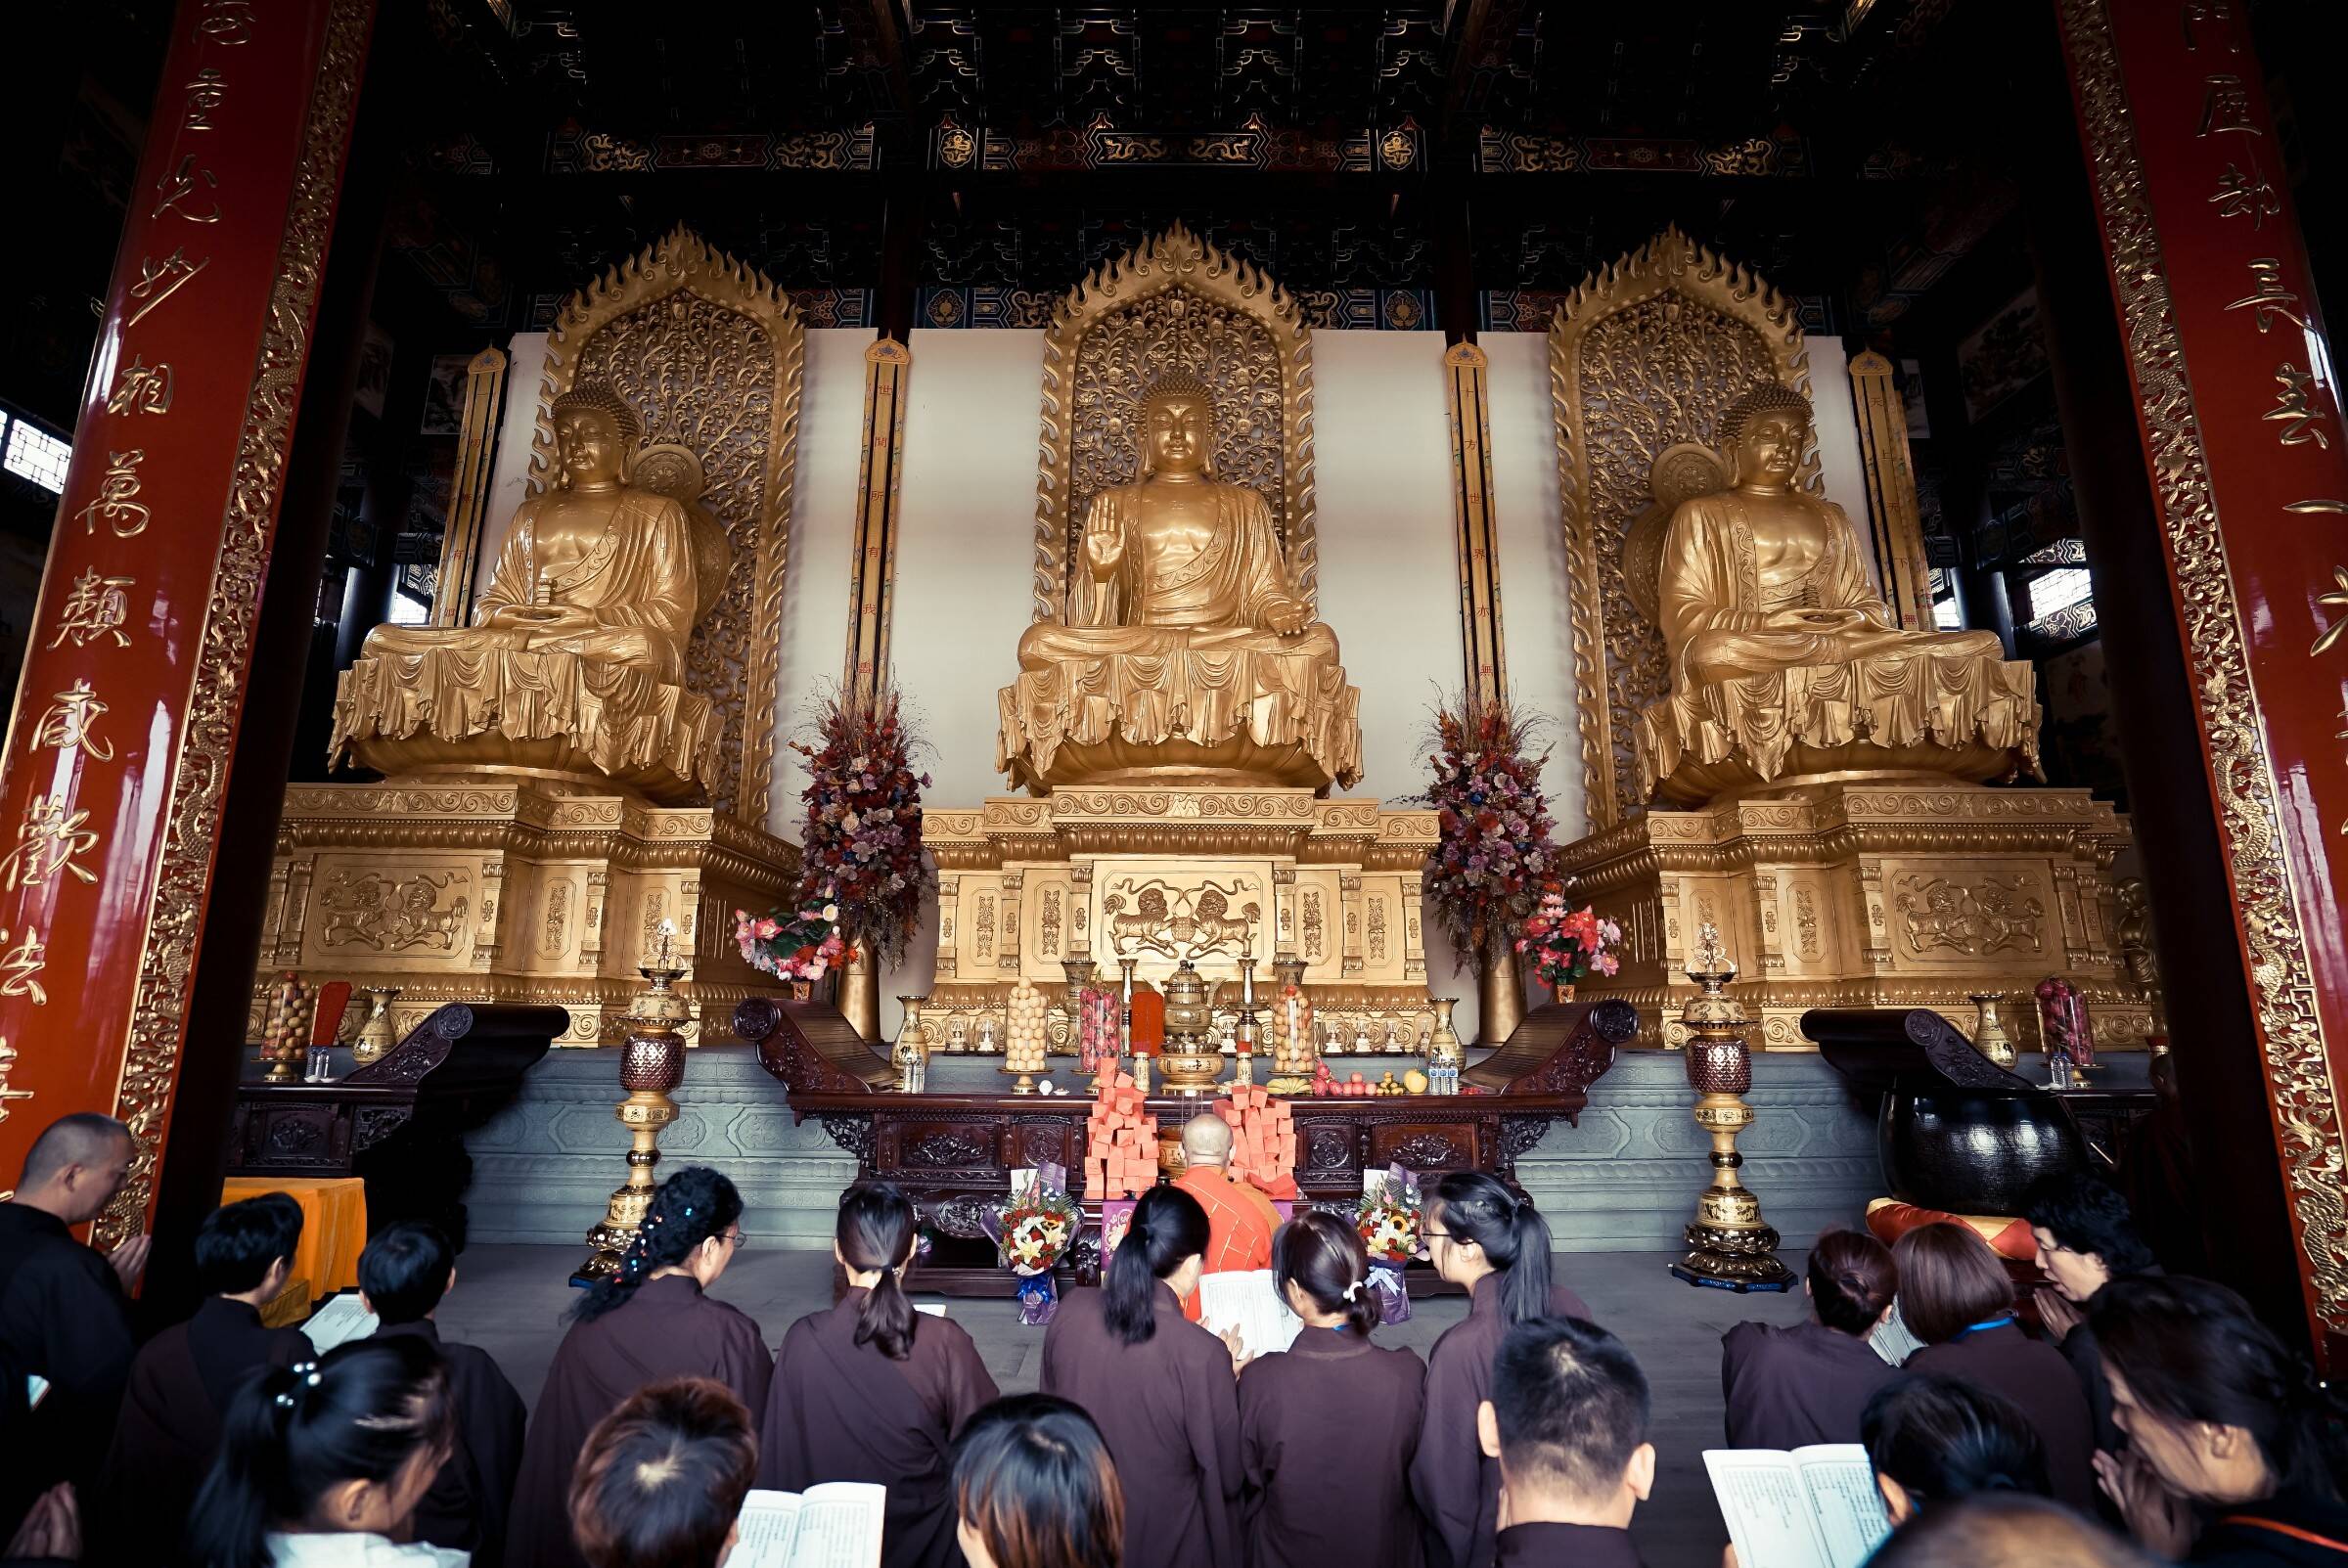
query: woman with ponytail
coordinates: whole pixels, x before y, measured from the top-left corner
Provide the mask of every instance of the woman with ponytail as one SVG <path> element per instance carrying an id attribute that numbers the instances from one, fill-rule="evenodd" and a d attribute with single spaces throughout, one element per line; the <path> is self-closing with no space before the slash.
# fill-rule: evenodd
<path id="1" fill-rule="evenodd" d="M 2138 1276 L 2112 1279 L 2093 1295 L 2088 1314 L 2112 1390 L 2114 1419 L 2130 1440 L 2124 1454 L 2096 1456 L 2098 1477 L 2140 1543 L 2155 1554 L 2182 1562 L 2230 1568 L 2276 1568 L 2287 1564 L 2348 1565 L 2348 1453 L 2342 1453 L 2348 1412 L 2306 1365 L 2258 1321 L 2239 1294 L 2200 1279 Z"/>
<path id="2" fill-rule="evenodd" d="M 1119 1474 L 1126 1478 L 1124 1568 L 1227 1568 L 1243 1562 L 1237 1507 L 1242 1486 L 1233 1354 L 1223 1339 L 1185 1319 L 1182 1299 L 1198 1286 L 1209 1237 L 1209 1220 L 1197 1199 L 1176 1187 L 1156 1187 L 1140 1197 L 1124 1238 L 1107 1261 L 1102 1288 L 1070 1291 L 1047 1328 L 1042 1357 L 1040 1390 L 1082 1407 L 1099 1426 Z"/>
<path id="3" fill-rule="evenodd" d="M 1823 1233 L 1809 1254 L 1805 1289 L 1812 1310 L 1808 1321 L 1788 1328 L 1759 1322 L 1738 1322 L 1723 1335 L 1722 1376 L 1728 1447 L 1777 1449 L 1859 1442 L 1860 1418 L 1875 1392 L 1898 1375 L 1898 1369 L 1875 1353 L 1869 1338 L 1890 1314 L 1899 1279 L 1889 1248 L 1864 1232 L 1840 1229 Z"/>
<path id="4" fill-rule="evenodd" d="M 432 1346 L 416 1339 L 367 1340 L 341 1345 L 316 1361 L 269 1367 L 242 1385 L 225 1410 L 219 1451 L 197 1498 L 189 1525 L 186 1559 L 197 1568 L 462 1568 L 467 1553 L 422 1545 L 401 1545 L 415 1509 L 454 1446 L 454 1419 L 445 1366 Z"/>
<path id="5" fill-rule="evenodd" d="M 902 1190 L 883 1182 L 850 1187 L 839 1202 L 834 1251 L 849 1287 L 835 1306 L 798 1320 L 785 1335 L 761 1426 L 757 1485 L 794 1493 L 827 1481 L 879 1482 L 888 1488 L 882 1560 L 885 1568 L 952 1568 L 958 1561 L 949 1483 L 953 1438 L 973 1411 L 999 1395 L 968 1332 L 951 1320 L 917 1315 L 901 1281 L 918 1242 L 918 1215 Z"/>
<path id="6" fill-rule="evenodd" d="M 741 1242 L 742 1199 L 731 1181 L 711 1168 L 682 1168 L 659 1186 L 615 1273 L 587 1289 L 571 1310 L 573 1322 L 554 1356 L 526 1433 L 520 1471 L 509 1517 L 506 1568 L 586 1568 L 572 1536 L 568 1502 L 574 1467 L 590 1433 L 602 1419 L 647 1383 L 681 1377 L 709 1378 L 727 1387 L 750 1411 L 764 1408 L 774 1367 L 757 1323 L 739 1311 L 704 1294 L 728 1268 Z"/>
<path id="7" fill-rule="evenodd" d="M 1533 1204 L 1491 1175 L 1458 1171 L 1439 1178 L 1424 1194 L 1422 1221 L 1422 1251 L 1441 1277 L 1469 1291 L 1469 1314 L 1439 1336 L 1429 1356 L 1422 1432 L 1411 1467 L 1412 1495 L 1451 1568 L 1492 1568 L 1500 1479 L 1498 1462 L 1484 1454 L 1478 1431 L 1477 1409 L 1488 1399 L 1495 1357 L 1510 1326 L 1550 1315 L 1590 1321 L 1589 1309 L 1573 1291 L 1551 1281 L 1551 1232 Z"/>
<path id="8" fill-rule="evenodd" d="M 1326 1213 L 1308 1212 L 1281 1227 L 1272 1241 L 1276 1288 L 1305 1327 L 1286 1351 L 1253 1357 L 1242 1371 L 1239 1390 L 1241 1448 L 1247 1488 L 1246 1537 L 1250 1568 L 1419 1568 L 1422 1545 L 1407 1477 L 1422 1418 L 1425 1366 L 1414 1352 L 1372 1344 L 1380 1310 L 1368 1282 L 1368 1255 L 1354 1225 Z"/>

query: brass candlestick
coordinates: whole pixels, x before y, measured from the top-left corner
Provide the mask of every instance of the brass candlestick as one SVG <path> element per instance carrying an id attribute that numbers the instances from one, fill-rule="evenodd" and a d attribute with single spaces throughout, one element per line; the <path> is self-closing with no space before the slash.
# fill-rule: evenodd
<path id="1" fill-rule="evenodd" d="M 1688 1079 L 1699 1096 L 1693 1113 L 1695 1124 L 1712 1138 L 1711 1183 L 1697 1197 L 1695 1219 L 1685 1228 L 1689 1252 L 1670 1272 L 1690 1283 L 1742 1292 L 1789 1290 L 1795 1277 L 1775 1255 L 1781 1237 L 1762 1220 L 1758 1197 L 1741 1184 L 1737 1140 L 1755 1115 L 1741 1098 L 1751 1087 L 1750 1054 L 1743 1036 L 1745 1020 L 1740 1005 L 1724 993 L 1738 968 L 1723 951 L 1717 929 L 1709 920 L 1700 926 L 1696 949 L 1687 974 L 1702 991 L 1684 1006 L 1682 1017 L 1691 1034 L 1686 1048 Z"/>
<path id="2" fill-rule="evenodd" d="M 686 1047 L 682 1027 L 690 1015 L 687 1001 L 670 989 L 689 970 L 674 952 L 674 923 L 663 920 L 639 971 L 651 987 L 631 1004 L 620 1064 L 620 1083 L 627 1094 L 613 1113 L 631 1137 L 626 1179 L 611 1194 L 606 1216 L 586 1235 L 592 1252 L 573 1274 L 571 1283 L 587 1286 L 617 1273 L 627 1248 L 642 1224 L 656 1186 L 654 1171 L 660 1157 L 657 1143 L 659 1133 L 681 1114 L 670 1096 L 684 1076 Z"/>

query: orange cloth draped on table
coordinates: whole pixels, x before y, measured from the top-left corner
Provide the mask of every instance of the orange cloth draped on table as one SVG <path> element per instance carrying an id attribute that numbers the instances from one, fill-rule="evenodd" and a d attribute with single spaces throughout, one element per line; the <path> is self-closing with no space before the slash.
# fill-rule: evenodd
<path id="1" fill-rule="evenodd" d="M 280 1191 L 295 1199 L 303 1214 L 303 1230 L 295 1251 L 290 1282 L 307 1282 L 313 1304 L 358 1283 L 357 1263 L 369 1235 L 364 1181 L 358 1178 L 253 1177 L 233 1177 L 224 1182 L 220 1201 L 225 1204 Z"/>

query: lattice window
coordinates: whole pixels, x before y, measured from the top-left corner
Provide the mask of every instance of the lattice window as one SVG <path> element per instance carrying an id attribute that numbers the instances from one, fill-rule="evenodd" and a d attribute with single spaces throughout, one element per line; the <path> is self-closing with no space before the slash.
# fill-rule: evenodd
<path id="1" fill-rule="evenodd" d="M 55 493 L 63 493 L 71 450 L 70 443 L 52 436 L 18 417 L 7 422 L 4 464 L 6 469 Z"/>

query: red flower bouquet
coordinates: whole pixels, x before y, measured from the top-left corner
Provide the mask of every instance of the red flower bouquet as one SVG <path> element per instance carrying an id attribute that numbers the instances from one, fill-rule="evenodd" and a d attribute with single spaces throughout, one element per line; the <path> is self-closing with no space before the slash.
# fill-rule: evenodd
<path id="1" fill-rule="evenodd" d="M 1568 912 L 1562 892 L 1554 887 L 1547 889 L 1514 944 L 1515 951 L 1532 956 L 1536 976 L 1560 996 L 1593 971 L 1609 977 L 1619 970 L 1619 961 L 1608 949 L 1623 939 L 1617 922 L 1598 918 L 1590 907 Z"/>
<path id="2" fill-rule="evenodd" d="M 921 792 L 930 779 L 914 771 L 910 757 L 920 742 L 902 716 L 898 694 L 884 689 L 870 705 L 845 701 L 835 693 L 823 697 L 815 723 L 816 744 L 791 743 L 807 760 L 810 782 L 805 790 L 800 907 L 834 907 L 836 923 L 884 964 L 900 958 L 919 921 L 924 898 L 935 887 L 935 873 L 923 856 Z"/>

